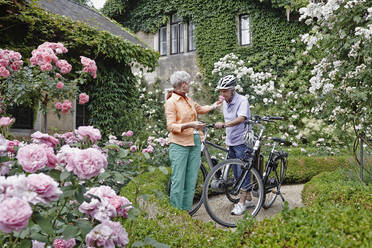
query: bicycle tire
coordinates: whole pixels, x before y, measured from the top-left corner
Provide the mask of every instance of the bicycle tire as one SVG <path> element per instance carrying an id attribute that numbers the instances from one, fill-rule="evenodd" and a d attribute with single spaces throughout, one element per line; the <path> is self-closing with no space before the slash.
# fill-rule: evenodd
<path id="1" fill-rule="evenodd" d="M 226 193 L 227 198 L 233 203 L 238 203 L 240 199 L 240 197 L 239 193 L 237 194 L 233 194 L 231 190 L 232 189 L 227 188 Z M 227 175 L 226 175 L 228 179 L 229 181 L 229 179 L 235 181 L 232 166 L 229 166 L 227 173 Z"/>
<path id="2" fill-rule="evenodd" d="M 281 184 L 283 183 L 285 176 L 286 171 L 287 163 L 286 159 L 283 157 L 279 157 L 274 160 L 274 162 L 278 164 L 277 165 L 275 169 L 271 171 L 271 172 L 268 177 L 267 182 L 265 185 L 265 196 L 263 204 L 263 208 L 266 209 L 270 208 L 273 204 L 278 196 L 278 192 L 280 192 Z M 273 181 L 274 181 L 274 186 L 270 185 Z"/>
<path id="3" fill-rule="evenodd" d="M 200 165 L 200 166 L 198 174 L 198 177 L 195 189 L 194 202 L 191 210 L 187 212 L 192 216 L 198 211 L 202 204 L 202 194 L 204 182 L 206 178 L 207 174 L 207 171 L 202 162 Z M 171 178 L 169 178 L 167 189 L 167 193 L 169 197 L 170 196 L 171 184 Z"/>
<path id="4" fill-rule="evenodd" d="M 225 227 L 236 227 L 238 221 L 243 220 L 246 216 L 255 217 L 258 213 L 263 203 L 264 193 L 264 188 L 263 184 L 262 179 L 259 173 L 256 169 L 252 167 L 250 171 L 251 181 L 250 188 L 255 190 L 257 193 L 257 197 L 253 196 L 254 207 L 247 209 L 244 215 L 239 216 L 231 215 L 231 211 L 234 205 L 231 201 L 227 199 L 226 188 L 225 181 L 220 184 L 218 189 L 215 184 L 211 185 L 216 173 L 223 170 L 226 166 L 230 165 L 235 164 L 242 166 L 244 165 L 244 162 L 238 159 L 228 159 L 223 161 L 217 165 L 211 170 L 206 179 L 204 184 L 203 191 L 203 203 L 207 212 L 212 219 L 219 224 Z"/>

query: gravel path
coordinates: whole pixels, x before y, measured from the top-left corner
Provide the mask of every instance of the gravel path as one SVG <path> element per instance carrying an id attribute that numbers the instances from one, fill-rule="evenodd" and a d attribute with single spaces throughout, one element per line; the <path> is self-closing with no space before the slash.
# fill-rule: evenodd
<path id="1" fill-rule="evenodd" d="M 297 185 L 284 185 L 280 188 L 285 200 L 288 202 L 290 210 L 296 207 L 303 207 L 303 205 L 301 197 L 301 193 L 303 188 L 303 184 Z M 268 209 L 261 208 L 259 212 L 256 217 L 257 220 L 262 220 L 269 217 L 281 212 L 283 206 L 283 202 L 279 196 L 278 197 L 272 206 Z M 213 221 L 209 216 L 203 205 L 198 211 L 198 212 L 193 215 L 193 219 L 194 218 L 207 222 L 209 221 Z M 216 199 L 215 204 L 222 205 L 220 201 L 226 201 L 226 196 L 220 196 Z M 226 214 L 230 215 L 229 211 L 225 211 L 225 215 Z"/>

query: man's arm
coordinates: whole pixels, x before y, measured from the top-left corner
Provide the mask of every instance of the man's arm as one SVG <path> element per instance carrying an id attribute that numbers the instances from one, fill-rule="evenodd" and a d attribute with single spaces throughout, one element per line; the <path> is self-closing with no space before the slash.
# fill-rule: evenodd
<path id="1" fill-rule="evenodd" d="M 244 116 L 238 116 L 237 118 L 231 121 L 225 123 L 221 122 L 217 122 L 215 125 L 215 128 L 219 129 L 220 128 L 227 127 L 231 127 L 239 124 L 245 121 L 246 117 Z"/>

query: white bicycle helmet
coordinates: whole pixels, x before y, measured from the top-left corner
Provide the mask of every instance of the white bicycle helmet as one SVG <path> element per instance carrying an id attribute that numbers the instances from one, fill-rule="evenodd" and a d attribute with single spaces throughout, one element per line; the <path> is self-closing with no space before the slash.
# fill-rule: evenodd
<path id="1" fill-rule="evenodd" d="M 221 78 L 218 83 L 216 88 L 220 90 L 223 89 L 229 89 L 235 87 L 237 84 L 237 79 L 232 75 L 228 75 L 226 76 Z"/>

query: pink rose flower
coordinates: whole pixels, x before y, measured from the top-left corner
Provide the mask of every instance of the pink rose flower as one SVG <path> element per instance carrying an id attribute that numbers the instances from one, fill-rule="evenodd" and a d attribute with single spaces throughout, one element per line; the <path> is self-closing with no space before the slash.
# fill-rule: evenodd
<path id="1" fill-rule="evenodd" d="M 12 140 L 14 141 L 10 141 L 9 140 L 8 145 L 7 151 L 12 153 L 15 154 L 15 150 L 14 149 L 17 145 L 18 147 L 20 142 L 17 140 Z"/>
<path id="2" fill-rule="evenodd" d="M 68 100 L 64 100 L 63 104 L 62 105 L 62 111 L 63 113 L 67 113 L 72 107 L 72 102 L 71 102 Z"/>
<path id="3" fill-rule="evenodd" d="M 29 204 L 25 201 L 16 197 L 10 197 L 12 198 L 7 198 L 1 202 L 0 207 L 0 230 L 5 233 L 9 233 L 13 231 L 19 231 L 27 227 L 30 218 L 32 214 L 32 209 Z"/>
<path id="4" fill-rule="evenodd" d="M 38 174 L 30 174 L 26 179 L 29 190 L 37 193 L 39 198 L 41 198 L 41 201 L 45 203 L 49 203 L 51 201 L 56 201 L 62 193 L 58 186 L 58 183 L 51 177 L 42 173 Z"/>
<path id="5" fill-rule="evenodd" d="M 132 152 L 135 152 L 137 149 L 138 148 L 134 145 L 133 144 L 130 148 L 131 153 Z"/>
<path id="6" fill-rule="evenodd" d="M 130 130 L 127 132 L 127 137 L 129 137 L 133 136 L 134 132 Z"/>
<path id="7" fill-rule="evenodd" d="M 66 74 L 70 72 L 72 68 L 72 66 L 65 60 L 59 60 L 56 62 L 56 66 L 60 69 L 62 74 Z"/>
<path id="8" fill-rule="evenodd" d="M 43 145 L 35 144 L 30 144 L 25 146 L 24 146 L 19 149 L 16 157 L 21 165 L 24 171 L 31 173 L 33 173 L 43 168 L 47 165 L 48 161 L 47 153 L 45 148 Z"/>
<path id="9" fill-rule="evenodd" d="M 63 105 L 62 104 L 61 102 L 57 102 L 55 103 L 55 107 L 57 110 L 61 110 Z"/>
<path id="10" fill-rule="evenodd" d="M 97 68 L 95 61 L 83 56 L 80 56 L 81 60 L 82 65 L 83 63 L 84 69 L 83 67 L 83 72 L 87 72 L 91 74 L 93 78 L 96 78 L 96 74 Z"/>
<path id="11" fill-rule="evenodd" d="M 15 120 L 14 118 L 6 117 L 1 117 L 0 120 L 0 126 L 3 127 L 7 127 L 11 125 L 14 121 Z"/>
<path id="12" fill-rule="evenodd" d="M 68 166 L 65 167 L 69 171 L 73 171 L 75 175 L 76 175 L 81 179 L 89 179 L 98 175 L 103 172 L 106 167 L 107 169 L 107 158 L 97 149 L 93 148 L 89 148 L 84 150 L 80 150 L 74 153 L 70 160 L 68 162 Z"/>
<path id="13" fill-rule="evenodd" d="M 117 195 L 108 199 L 109 203 L 116 209 L 117 215 L 126 218 L 128 217 L 128 211 L 130 208 L 134 208 L 132 206 L 128 206 L 132 204 L 127 198 L 121 196 L 117 196 Z M 123 207 L 123 206 L 127 206 L 128 207 Z"/>
<path id="14" fill-rule="evenodd" d="M 38 241 L 36 240 L 32 240 L 32 248 L 45 248 L 45 245 L 47 245 L 43 242 Z"/>
<path id="15" fill-rule="evenodd" d="M 90 247 L 95 247 L 95 246 L 99 247 L 103 246 L 104 247 L 115 247 L 115 245 L 121 247 L 125 247 L 129 243 L 128 234 L 121 224 L 119 222 L 105 221 L 100 224 L 94 227 L 87 235 L 85 240 L 86 244 Z"/>
<path id="16" fill-rule="evenodd" d="M 53 245 L 54 248 L 73 248 L 76 244 L 76 242 L 74 238 L 69 239 L 68 241 L 62 239 L 58 239 L 58 238 L 54 240 Z"/>
<path id="17" fill-rule="evenodd" d="M 219 101 L 224 101 L 226 99 L 221 95 L 217 98 L 219 98 Z"/>
<path id="18" fill-rule="evenodd" d="M 80 140 L 84 140 L 87 138 L 88 138 L 94 143 L 101 139 L 101 135 L 100 130 L 95 128 L 92 126 L 81 126 L 76 130 L 75 131 L 77 135 Z"/>
<path id="19" fill-rule="evenodd" d="M 47 134 L 42 133 L 39 131 L 36 132 L 31 135 L 31 136 L 34 142 L 38 143 L 42 143 L 54 148 L 59 142 L 56 138 Z"/>
<path id="20" fill-rule="evenodd" d="M 79 96 L 79 104 L 84 104 L 88 102 L 89 102 L 89 96 L 85 93 L 81 93 Z"/>
<path id="21" fill-rule="evenodd" d="M 61 78 L 62 77 L 60 73 L 56 73 L 56 77 L 59 78 Z"/>
<path id="22" fill-rule="evenodd" d="M 7 67 L 1 66 L 0 67 L 0 76 L 6 78 L 10 75 L 10 72 L 5 68 Z"/>
<path id="23" fill-rule="evenodd" d="M 64 87 L 64 83 L 60 81 L 56 84 L 56 86 L 58 89 L 62 89 Z"/>

